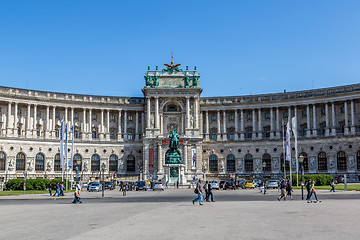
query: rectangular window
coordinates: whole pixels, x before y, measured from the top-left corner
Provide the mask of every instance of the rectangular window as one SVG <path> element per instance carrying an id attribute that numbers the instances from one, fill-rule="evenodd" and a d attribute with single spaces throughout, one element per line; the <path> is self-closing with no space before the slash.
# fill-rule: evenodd
<path id="1" fill-rule="evenodd" d="M 116 115 L 110 115 L 110 120 L 114 121 L 116 117 L 114 116 Z"/>
<path id="2" fill-rule="evenodd" d="M 284 118 L 288 118 L 288 112 L 284 111 L 286 112 L 283 112 L 283 116 Z"/>
<path id="3" fill-rule="evenodd" d="M 79 138 L 79 134 L 78 130 L 74 130 L 74 138 L 78 139 Z"/>
<path id="4" fill-rule="evenodd" d="M 249 113 L 247 115 L 247 120 L 252 120 L 252 115 L 253 114 Z"/>
<path id="5" fill-rule="evenodd" d="M 268 120 L 270 119 L 270 113 L 266 112 L 268 113 L 265 113 L 265 119 Z"/>
<path id="6" fill-rule="evenodd" d="M 97 115 L 96 114 L 92 114 L 92 120 L 96 120 L 97 119 Z"/>
<path id="7" fill-rule="evenodd" d="M 55 112 L 55 117 L 58 118 L 60 117 L 60 113 L 59 112 Z"/>
<path id="8" fill-rule="evenodd" d="M 302 110 L 302 117 L 307 117 L 307 110 Z"/>
<path id="9" fill-rule="evenodd" d="M 325 109 L 326 108 L 322 108 L 321 111 L 321 115 L 325 116 L 324 115 L 326 114 Z"/>
<path id="10" fill-rule="evenodd" d="M 343 113 L 345 112 L 345 110 L 344 106 L 341 106 L 340 108 L 340 112 Z"/>
<path id="11" fill-rule="evenodd" d="M 131 115 L 129 115 L 128 118 L 129 121 L 132 121 L 133 120 L 133 116 Z"/>
<path id="12" fill-rule="evenodd" d="M 18 109 L 18 115 L 21 115 L 22 113 L 21 109 Z"/>
<path id="13" fill-rule="evenodd" d="M 74 119 L 79 119 L 79 114 L 78 113 L 74 113 Z"/>
<path id="14" fill-rule="evenodd" d="M 211 118 L 212 121 L 216 121 L 216 115 L 212 115 Z"/>
<path id="15" fill-rule="evenodd" d="M 217 139 L 217 135 L 216 132 L 212 132 L 211 134 L 210 132 L 210 139 L 215 141 Z"/>
<path id="16" fill-rule="evenodd" d="M 229 115 L 229 120 L 232 121 L 234 120 L 234 115 L 230 114 L 232 115 Z"/>
<path id="17" fill-rule="evenodd" d="M 40 117 L 41 115 L 41 111 L 37 111 L 37 117 Z"/>

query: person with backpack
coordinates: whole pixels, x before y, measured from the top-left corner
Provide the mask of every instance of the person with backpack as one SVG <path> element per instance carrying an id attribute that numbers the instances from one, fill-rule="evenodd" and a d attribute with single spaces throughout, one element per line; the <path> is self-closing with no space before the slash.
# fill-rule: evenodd
<path id="1" fill-rule="evenodd" d="M 72 203 L 74 204 L 78 203 L 82 203 L 82 199 L 80 197 L 81 187 L 79 183 L 80 182 L 76 182 L 74 195 L 74 199 Z"/>
<path id="2" fill-rule="evenodd" d="M 290 179 L 287 179 L 286 188 L 286 196 L 291 198 L 290 199 L 292 202 L 293 198 L 292 193 L 293 190 L 292 185 Z"/>
<path id="3" fill-rule="evenodd" d="M 281 191 L 281 193 L 279 197 L 278 196 L 278 201 L 280 201 L 283 197 L 285 202 L 286 198 L 286 190 L 285 179 L 282 179 L 280 183 L 280 187 L 279 187 Z"/>
<path id="4" fill-rule="evenodd" d="M 201 182 L 202 184 L 202 179 L 199 179 L 199 180 L 196 185 L 196 187 L 194 191 L 194 193 L 198 195 L 198 197 L 192 200 L 193 206 L 199 199 L 199 205 L 203 205 L 203 200 L 202 189 Z"/>

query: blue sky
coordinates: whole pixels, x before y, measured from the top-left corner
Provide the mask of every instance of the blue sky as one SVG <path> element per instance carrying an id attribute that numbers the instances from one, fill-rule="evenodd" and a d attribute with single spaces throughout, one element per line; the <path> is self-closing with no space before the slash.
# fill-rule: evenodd
<path id="1" fill-rule="evenodd" d="M 49 91 L 116 96 L 142 96 L 143 78 L 149 65 L 152 69 L 170 61 L 170 52 L 174 51 L 174 61 L 192 69 L 196 65 L 201 77 L 201 86 L 204 90 L 202 96 L 219 96 L 257 94 L 300 90 L 358 83 L 360 78 L 360 1 L 319 0 L 299 1 L 261 0 L 212 1 L 39 1 L 0 1 L 0 85 Z"/>

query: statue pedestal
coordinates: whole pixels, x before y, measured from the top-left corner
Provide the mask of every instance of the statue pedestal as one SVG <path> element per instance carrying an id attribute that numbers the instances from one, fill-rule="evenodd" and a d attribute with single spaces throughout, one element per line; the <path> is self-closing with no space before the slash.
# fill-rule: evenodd
<path id="1" fill-rule="evenodd" d="M 166 164 L 162 167 L 164 167 L 164 174 L 165 182 L 167 182 L 170 184 L 172 184 L 178 181 L 181 185 L 182 184 L 186 183 L 185 170 L 185 165 L 183 164 Z"/>

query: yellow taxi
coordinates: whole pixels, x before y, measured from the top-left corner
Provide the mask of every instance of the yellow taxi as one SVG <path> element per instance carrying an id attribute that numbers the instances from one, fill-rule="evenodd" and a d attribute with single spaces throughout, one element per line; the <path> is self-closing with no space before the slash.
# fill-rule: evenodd
<path id="1" fill-rule="evenodd" d="M 245 180 L 244 188 L 247 189 L 245 188 L 249 188 L 254 189 L 255 188 L 254 185 L 253 180 Z"/>

